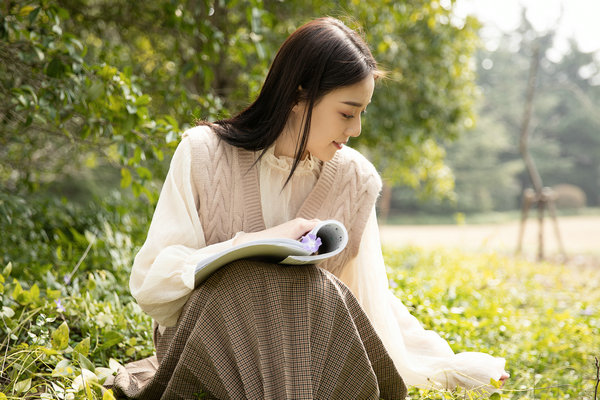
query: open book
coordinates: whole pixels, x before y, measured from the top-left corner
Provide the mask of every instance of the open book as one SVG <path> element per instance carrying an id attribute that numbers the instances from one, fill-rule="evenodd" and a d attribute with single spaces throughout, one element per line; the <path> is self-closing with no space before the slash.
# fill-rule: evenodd
<path id="1" fill-rule="evenodd" d="M 229 249 L 215 254 L 199 262 L 195 269 L 195 285 L 197 286 L 219 268 L 236 260 L 248 258 L 289 265 L 315 264 L 340 253 L 348 243 L 348 233 L 343 224 L 335 220 L 326 220 L 319 223 L 315 228 L 305 235 L 305 237 L 320 239 L 320 245 L 317 252 L 308 244 L 295 239 L 279 238 L 253 241 L 234 246 Z"/>

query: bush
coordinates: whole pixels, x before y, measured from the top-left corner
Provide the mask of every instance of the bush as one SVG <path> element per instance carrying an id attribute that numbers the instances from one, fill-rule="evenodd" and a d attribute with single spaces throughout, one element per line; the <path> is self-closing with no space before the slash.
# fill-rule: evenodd
<path id="1" fill-rule="evenodd" d="M 13 277 L 32 282 L 42 282 L 51 270 L 56 279 L 64 279 L 77 272 L 84 275 L 97 269 L 105 269 L 116 275 L 121 282 L 128 279 L 129 269 L 136 248 L 144 240 L 153 207 L 140 199 L 134 199 L 115 192 L 103 199 L 98 199 L 86 206 L 82 206 L 63 199 L 40 197 L 26 197 L 0 192 L 0 249 L 0 264 L 13 263 Z"/>
<path id="2" fill-rule="evenodd" d="M 459 251 L 440 250 L 427 252 L 414 248 L 389 250 L 384 253 L 391 285 L 407 307 L 427 328 L 436 331 L 449 342 L 454 351 L 481 351 L 507 358 L 507 370 L 511 376 L 501 394 L 502 399 L 541 399 L 592 398 L 595 380 L 594 356 L 600 356 L 600 290 L 600 271 L 596 268 L 586 268 L 548 263 L 536 263 L 489 254 L 466 254 Z M 426 392 L 414 389 L 410 392 L 413 399 L 458 399 L 469 398 L 463 393 Z"/>
<path id="3" fill-rule="evenodd" d="M 557 207 L 563 209 L 580 209 L 585 207 L 587 203 L 587 200 L 585 192 L 577 186 L 569 184 L 559 184 L 552 187 L 554 192 L 556 204 Z"/>
<path id="4" fill-rule="evenodd" d="M 28 395 L 37 398 L 103 398 L 99 383 L 115 369 L 117 364 L 152 355 L 151 320 L 141 310 L 129 294 L 127 282 L 133 257 L 147 230 L 150 205 L 141 201 L 132 201 L 115 194 L 86 207 L 50 199 L 25 199 L 15 195 L 0 194 L 0 244 L 5 251 L 2 255 L 5 267 L 0 275 L 0 351 L 5 357 L 0 369 L 0 400 L 4 394 L 18 398 Z"/>

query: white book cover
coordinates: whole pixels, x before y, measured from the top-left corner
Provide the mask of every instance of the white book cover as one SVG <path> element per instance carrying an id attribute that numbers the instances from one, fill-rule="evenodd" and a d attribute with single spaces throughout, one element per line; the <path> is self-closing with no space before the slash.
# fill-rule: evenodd
<path id="1" fill-rule="evenodd" d="M 320 223 L 300 240 L 296 240 L 284 238 L 278 238 L 252 241 L 238 245 L 224 251 L 215 254 L 203 260 L 196 265 L 195 272 L 195 285 L 198 285 L 219 268 L 236 260 L 250 258 L 275 263 L 291 265 L 316 264 L 340 253 L 348 243 L 348 232 L 341 222 L 334 220 L 325 220 Z M 319 243 L 317 252 L 315 243 Z"/>

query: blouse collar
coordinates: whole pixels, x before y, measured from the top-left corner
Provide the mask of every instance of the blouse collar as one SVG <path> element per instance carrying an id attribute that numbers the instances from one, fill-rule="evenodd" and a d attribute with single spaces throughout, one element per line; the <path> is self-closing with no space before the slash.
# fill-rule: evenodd
<path id="1" fill-rule="evenodd" d="M 274 145 L 269 147 L 260 161 L 264 161 L 267 166 L 286 173 L 290 172 L 293 165 L 294 159 L 293 157 L 283 156 L 275 156 L 274 151 Z M 307 174 L 314 174 L 318 175 L 322 166 L 322 162 L 309 153 L 307 157 L 301 160 L 297 166 L 294 174 L 302 175 Z"/>

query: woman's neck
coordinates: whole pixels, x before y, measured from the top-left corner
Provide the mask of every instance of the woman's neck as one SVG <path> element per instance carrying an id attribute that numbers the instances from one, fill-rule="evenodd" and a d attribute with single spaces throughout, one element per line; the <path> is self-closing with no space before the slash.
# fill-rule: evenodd
<path id="1" fill-rule="evenodd" d="M 286 128 L 279 136 L 274 145 L 274 155 L 277 157 L 287 157 L 294 158 L 296 154 L 297 148 L 298 134 Z M 308 155 L 308 151 L 305 151 L 301 158 L 303 161 Z"/>

